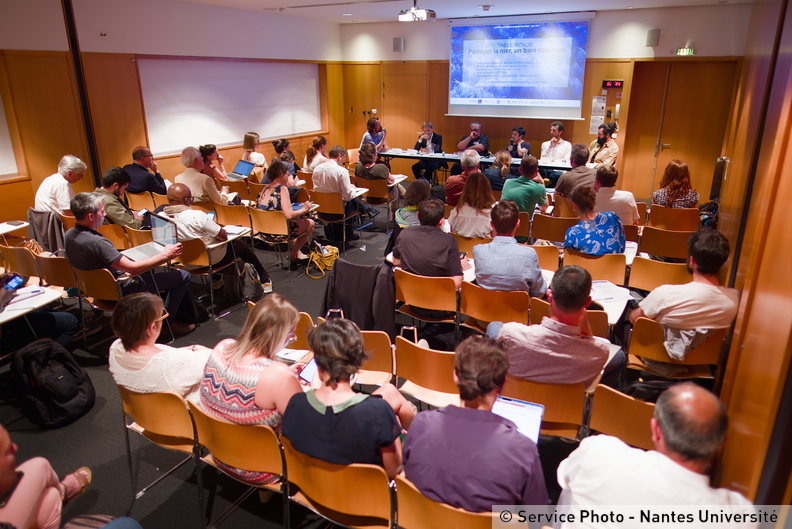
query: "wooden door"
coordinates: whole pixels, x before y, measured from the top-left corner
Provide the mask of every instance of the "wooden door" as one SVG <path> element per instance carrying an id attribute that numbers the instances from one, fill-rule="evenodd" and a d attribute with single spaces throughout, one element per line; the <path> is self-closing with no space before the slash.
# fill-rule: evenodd
<path id="1" fill-rule="evenodd" d="M 383 104 L 383 112 L 381 118 L 384 126 L 388 129 L 387 142 L 391 148 L 409 149 L 414 147 L 422 122 L 428 119 L 426 63 L 394 63 L 385 65 L 384 77 L 385 93 Z M 408 160 L 392 160 L 391 169 L 394 174 L 401 174 L 412 175 L 410 167 L 416 162 Z"/>
<path id="2" fill-rule="evenodd" d="M 382 70 L 380 64 L 347 64 L 343 64 L 344 90 L 344 113 L 345 141 L 344 145 L 347 149 L 358 148 L 362 137 L 366 130 L 366 123 L 370 116 L 369 112 L 376 108 L 381 115 L 383 89 L 382 84 Z"/>

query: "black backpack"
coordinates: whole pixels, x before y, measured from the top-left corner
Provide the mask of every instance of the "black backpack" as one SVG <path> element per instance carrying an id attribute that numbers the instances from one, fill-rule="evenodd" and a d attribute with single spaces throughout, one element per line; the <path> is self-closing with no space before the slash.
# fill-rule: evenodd
<path id="1" fill-rule="evenodd" d="M 72 355 L 58 343 L 50 339 L 41 339 L 31 343 L 14 354 L 11 364 L 12 373 L 17 383 L 23 412 L 32 422 L 47 428 L 55 428 L 71 423 L 85 414 L 92 408 L 95 402 L 95 390 L 88 375 L 78 364 Z"/>

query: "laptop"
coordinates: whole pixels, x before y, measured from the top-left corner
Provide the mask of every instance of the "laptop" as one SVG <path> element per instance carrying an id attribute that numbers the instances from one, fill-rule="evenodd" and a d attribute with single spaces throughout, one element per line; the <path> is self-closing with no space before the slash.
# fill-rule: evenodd
<path id="1" fill-rule="evenodd" d="M 172 221 L 164 217 L 151 213 L 151 229 L 153 238 L 153 242 L 149 242 L 120 252 L 133 261 L 139 261 L 159 254 L 162 252 L 165 245 L 178 243 L 177 236 L 176 224 Z"/>
<path id="2" fill-rule="evenodd" d="M 517 427 L 520 433 L 534 441 L 534 443 L 538 443 L 541 424 L 544 411 L 544 406 L 542 405 L 507 397 L 499 396 L 496 401 L 493 407 L 492 412 L 504 418 L 511 420 Z"/>
<path id="3" fill-rule="evenodd" d="M 228 180 L 239 180 L 243 179 L 248 178 L 254 168 L 254 164 L 251 162 L 240 160 L 236 165 L 233 171 L 227 174 Z"/>

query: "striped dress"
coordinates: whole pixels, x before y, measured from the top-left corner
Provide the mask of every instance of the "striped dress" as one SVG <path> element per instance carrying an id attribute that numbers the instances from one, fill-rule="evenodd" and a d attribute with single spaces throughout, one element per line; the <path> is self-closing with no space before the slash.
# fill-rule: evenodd
<path id="1" fill-rule="evenodd" d="M 212 352 L 206 365 L 200 389 L 200 408 L 210 416 L 235 423 L 249 425 L 269 425 L 279 432 L 281 416 L 277 409 L 263 409 L 256 406 L 254 400 L 256 387 L 263 371 L 275 361 L 263 358 L 246 365 L 236 365 L 229 362 L 226 357 L 227 353 L 235 344 L 234 340 L 229 339 L 219 342 Z M 256 484 L 268 483 L 276 480 L 277 476 L 272 474 L 255 472 L 235 468 L 224 464 L 215 458 L 218 465 L 226 471 L 236 475 L 242 480 Z"/>

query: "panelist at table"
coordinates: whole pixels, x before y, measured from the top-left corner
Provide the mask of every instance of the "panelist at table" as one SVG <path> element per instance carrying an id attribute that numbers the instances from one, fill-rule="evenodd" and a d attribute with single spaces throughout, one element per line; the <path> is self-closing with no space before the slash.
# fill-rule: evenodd
<path id="1" fill-rule="evenodd" d="M 437 152 L 442 152 L 442 136 L 433 132 L 433 125 L 431 121 L 424 121 L 422 124 L 422 132 L 419 136 L 414 149 L 423 154 L 429 154 Z M 412 166 L 413 173 L 416 179 L 423 178 L 430 181 L 434 171 L 440 168 L 447 168 L 447 162 L 428 159 L 422 159 Z"/>
<path id="2" fill-rule="evenodd" d="M 457 150 L 460 152 L 471 149 L 477 152 L 480 156 L 485 157 L 489 155 L 489 140 L 487 135 L 482 134 L 482 128 L 481 124 L 477 122 L 473 122 L 470 126 L 470 131 L 469 135 L 462 137 L 457 146 Z M 462 166 L 457 161 L 453 166 L 450 172 L 452 176 L 462 173 Z"/>

